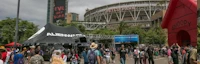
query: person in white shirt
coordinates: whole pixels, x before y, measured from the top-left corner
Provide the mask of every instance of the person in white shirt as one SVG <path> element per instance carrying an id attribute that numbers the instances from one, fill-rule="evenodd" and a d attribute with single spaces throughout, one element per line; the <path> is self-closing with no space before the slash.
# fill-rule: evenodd
<path id="1" fill-rule="evenodd" d="M 67 64 L 67 56 L 64 52 L 63 50 L 61 56 L 63 60 L 65 63 L 66 64 Z"/>
<path id="2" fill-rule="evenodd" d="M 109 64 L 110 62 L 110 58 L 111 60 L 110 55 L 110 50 L 108 49 L 106 49 L 106 56 L 105 54 L 106 60 L 106 64 Z"/>
<path id="3" fill-rule="evenodd" d="M 135 64 L 139 64 L 139 55 L 140 51 L 138 47 L 134 50 L 134 56 Z"/>
<path id="4" fill-rule="evenodd" d="M 8 64 L 8 62 L 11 57 L 10 57 L 12 50 L 11 52 L 10 48 L 5 49 L 7 50 L 7 54 L 5 63 L 3 64 Z"/>

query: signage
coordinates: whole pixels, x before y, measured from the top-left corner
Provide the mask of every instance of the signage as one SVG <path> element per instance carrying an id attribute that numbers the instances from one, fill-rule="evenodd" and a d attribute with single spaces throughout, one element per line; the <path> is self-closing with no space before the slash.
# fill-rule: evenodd
<path id="1" fill-rule="evenodd" d="M 180 21 L 179 21 L 172 26 L 172 30 L 174 30 L 178 28 L 186 26 L 190 26 L 191 24 L 192 23 L 186 20 L 182 20 Z"/>
<path id="2" fill-rule="evenodd" d="M 128 11 L 126 10 L 130 11 L 128 10 L 134 10 L 136 8 L 132 6 L 128 7 L 124 7 L 116 8 L 113 8 L 105 11 L 110 12 L 115 12 L 124 11 Z"/>
<path id="3" fill-rule="evenodd" d="M 137 35 L 115 35 L 114 38 L 115 42 L 139 42 L 139 36 Z"/>
<path id="4" fill-rule="evenodd" d="M 54 5 L 55 3 L 54 8 L 53 21 L 54 23 L 58 21 L 59 20 L 65 20 L 65 7 L 66 9 L 65 4 L 66 4 L 65 1 L 67 0 L 54 0 Z"/>
<path id="5" fill-rule="evenodd" d="M 49 36 L 53 36 L 64 37 L 75 37 L 76 36 L 77 37 L 81 37 L 86 35 L 80 34 L 69 34 L 57 33 L 49 33 L 49 32 L 45 35 Z"/>

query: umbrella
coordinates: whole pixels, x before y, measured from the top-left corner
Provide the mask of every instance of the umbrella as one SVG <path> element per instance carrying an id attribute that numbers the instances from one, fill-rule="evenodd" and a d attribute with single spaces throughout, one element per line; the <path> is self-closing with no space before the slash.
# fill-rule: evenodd
<path id="1" fill-rule="evenodd" d="M 13 42 L 10 43 L 5 45 L 6 46 L 13 47 L 15 43 Z M 21 44 L 17 43 L 16 42 L 16 46 L 23 46 Z"/>

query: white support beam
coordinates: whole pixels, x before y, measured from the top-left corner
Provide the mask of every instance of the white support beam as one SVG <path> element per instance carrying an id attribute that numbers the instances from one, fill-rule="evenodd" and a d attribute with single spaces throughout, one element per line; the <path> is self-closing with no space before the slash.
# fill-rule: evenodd
<path id="1" fill-rule="evenodd" d="M 150 21 L 150 18 L 146 10 L 144 8 L 143 10 L 145 11 L 146 15 Z"/>
<path id="2" fill-rule="evenodd" d="M 124 12 L 121 18 L 121 22 L 124 18 L 125 14 L 125 12 Z"/>
<path id="3" fill-rule="evenodd" d="M 120 20 L 120 18 L 117 12 L 115 12 L 116 15 L 118 20 Z"/>
<path id="4" fill-rule="evenodd" d="M 129 12 L 132 18 L 132 20 L 135 20 L 132 13 L 131 12 L 130 10 Z"/>
<path id="5" fill-rule="evenodd" d="M 136 20 L 138 20 L 139 15 L 141 11 L 141 9 L 140 9 L 137 15 Z"/>

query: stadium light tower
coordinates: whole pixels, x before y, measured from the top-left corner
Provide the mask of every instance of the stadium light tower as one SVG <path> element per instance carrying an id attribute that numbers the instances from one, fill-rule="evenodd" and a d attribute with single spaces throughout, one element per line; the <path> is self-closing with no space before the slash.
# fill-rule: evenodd
<path id="1" fill-rule="evenodd" d="M 15 39 L 14 46 L 16 49 L 16 44 L 18 40 L 18 29 L 19 17 L 20 4 L 20 0 L 18 0 L 17 12 L 16 25 L 15 29 L 16 27 L 15 32 Z"/>

